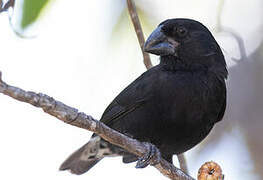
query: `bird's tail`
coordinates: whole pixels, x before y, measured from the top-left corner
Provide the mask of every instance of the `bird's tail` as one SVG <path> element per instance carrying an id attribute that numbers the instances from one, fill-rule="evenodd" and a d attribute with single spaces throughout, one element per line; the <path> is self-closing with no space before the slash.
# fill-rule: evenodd
<path id="1" fill-rule="evenodd" d="M 93 135 L 89 142 L 76 151 L 65 160 L 60 167 L 59 170 L 69 170 L 71 173 L 79 175 L 84 173 L 88 171 L 90 169 L 103 158 L 107 156 L 117 156 L 121 154 L 120 149 L 113 145 L 105 141 L 98 136 L 97 135 Z"/>

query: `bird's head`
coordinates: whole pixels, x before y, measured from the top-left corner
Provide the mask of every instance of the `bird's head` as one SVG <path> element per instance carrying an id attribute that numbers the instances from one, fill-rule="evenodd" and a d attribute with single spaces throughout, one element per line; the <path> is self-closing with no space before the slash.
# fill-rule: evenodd
<path id="1" fill-rule="evenodd" d="M 224 57 L 220 48 L 213 36 L 210 32 L 204 25 L 197 21 L 189 19 L 168 19 L 160 24 L 151 34 L 147 40 L 144 46 L 144 51 L 150 53 L 161 56 L 161 61 L 163 59 L 178 60 L 183 63 L 189 65 L 197 64 L 201 64 L 207 66 L 211 66 L 218 63 L 225 67 L 226 66 Z"/>

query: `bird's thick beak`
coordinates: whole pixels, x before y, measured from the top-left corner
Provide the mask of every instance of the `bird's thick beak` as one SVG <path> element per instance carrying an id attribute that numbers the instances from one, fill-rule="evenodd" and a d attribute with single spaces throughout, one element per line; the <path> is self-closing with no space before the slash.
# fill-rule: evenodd
<path id="1" fill-rule="evenodd" d="M 150 35 L 146 41 L 146 42 L 144 45 L 144 51 L 150 53 L 157 55 L 163 56 L 166 55 L 176 55 L 176 50 L 179 44 L 178 42 L 166 36 L 161 30 L 161 27 L 163 26 L 160 26 L 154 30 Z"/>

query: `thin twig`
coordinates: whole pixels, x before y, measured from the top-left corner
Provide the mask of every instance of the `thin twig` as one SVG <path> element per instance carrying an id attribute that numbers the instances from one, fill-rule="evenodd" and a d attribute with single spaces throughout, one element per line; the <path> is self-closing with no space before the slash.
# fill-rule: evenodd
<path id="1" fill-rule="evenodd" d="M 128 151 L 138 156 L 142 156 L 147 152 L 147 148 L 144 143 L 142 143 L 134 139 L 128 137 L 110 128 L 101 122 L 86 114 L 78 111 L 77 109 L 69 106 L 61 102 L 56 100 L 49 96 L 41 93 L 37 93 L 29 91 L 26 91 L 20 88 L 8 85 L 7 83 L 3 82 L 1 78 L 2 74 L 0 72 L 0 92 L 17 100 L 23 102 L 28 103 L 36 107 L 42 108 L 44 112 L 45 112 L 59 119 L 68 124 L 91 131 L 97 134 L 107 141 L 113 144 L 123 148 Z M 162 174 L 168 177 L 173 180 L 194 180 L 194 179 L 162 158 L 161 159 L 158 164 L 154 165 Z"/>
<path id="2" fill-rule="evenodd" d="M 186 160 L 185 156 L 182 152 L 182 154 L 178 154 L 177 157 L 179 162 L 180 168 L 180 169 L 186 173 L 186 174 L 190 174 L 189 173 Z"/>
<path id="3" fill-rule="evenodd" d="M 3 6 L 3 4 L 2 0 L 0 0 L 0 13 L 6 11 L 11 7 L 13 8 L 15 3 L 15 0 L 11 0 L 7 1 Z"/>
<path id="4" fill-rule="evenodd" d="M 129 13 L 130 16 L 136 33 L 140 46 L 143 56 L 143 60 L 145 65 L 147 69 L 149 69 L 153 66 L 152 65 L 149 54 L 145 52 L 144 52 L 143 48 L 145 41 L 143 33 L 139 19 L 137 13 L 135 4 L 133 0 L 127 0 L 127 4 Z"/>
<path id="5" fill-rule="evenodd" d="M 0 1 L 0 13 L 1 11 L 3 5 L 3 1 L 1 0 Z"/>

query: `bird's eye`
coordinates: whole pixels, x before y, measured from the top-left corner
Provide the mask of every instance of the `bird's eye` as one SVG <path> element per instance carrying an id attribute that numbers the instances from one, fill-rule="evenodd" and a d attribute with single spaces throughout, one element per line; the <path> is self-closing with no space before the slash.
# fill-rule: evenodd
<path id="1" fill-rule="evenodd" d="M 178 29 L 177 27 L 177 33 L 180 37 L 184 37 L 187 33 L 187 29 L 183 27 L 179 27 Z"/>

